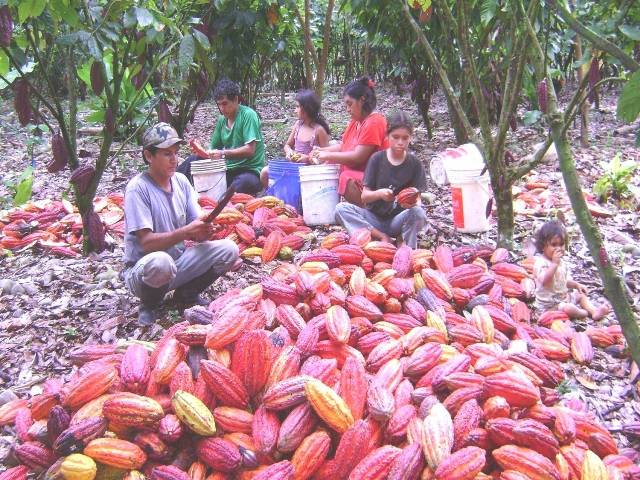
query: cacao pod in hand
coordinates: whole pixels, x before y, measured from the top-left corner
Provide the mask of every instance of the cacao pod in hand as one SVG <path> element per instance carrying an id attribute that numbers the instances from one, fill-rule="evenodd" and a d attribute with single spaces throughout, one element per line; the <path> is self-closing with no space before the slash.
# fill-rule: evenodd
<path id="1" fill-rule="evenodd" d="M 91 66 L 90 73 L 90 79 L 91 87 L 93 91 L 96 96 L 100 96 L 104 89 L 104 84 L 103 67 L 102 62 L 94 61 Z"/>
<path id="2" fill-rule="evenodd" d="M 0 8 L 0 46 L 9 47 L 11 42 L 13 27 L 13 22 L 9 6 L 5 5 Z"/>
<path id="3" fill-rule="evenodd" d="M 49 173 L 56 173 L 64 169 L 68 162 L 68 156 L 69 158 L 68 150 L 63 138 L 59 130 L 52 135 L 51 144 L 53 158 L 47 165 L 47 169 Z"/>

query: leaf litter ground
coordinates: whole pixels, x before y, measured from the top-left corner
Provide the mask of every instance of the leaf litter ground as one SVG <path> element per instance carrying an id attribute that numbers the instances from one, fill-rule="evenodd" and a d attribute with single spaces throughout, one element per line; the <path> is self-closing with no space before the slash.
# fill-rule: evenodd
<path id="1" fill-rule="evenodd" d="M 117 274 L 121 267 L 122 239 L 113 239 L 110 250 L 87 258 L 58 258 L 30 249 L 0 261 L 0 278 L 19 282 L 21 294 L 0 296 L 0 398 L 15 394 L 38 393 L 44 377 L 68 375 L 72 369 L 67 354 L 70 349 L 84 343 L 116 342 L 120 339 L 156 340 L 164 328 L 179 319 L 178 311 L 166 309 L 159 325 L 143 330 L 135 325 L 138 300 L 130 296 Z M 640 388 L 629 360 L 616 351 L 607 351 L 597 348 L 594 360 L 588 367 L 570 363 L 563 364 L 569 380 L 562 388 L 570 395 L 582 399 L 614 433 L 621 447 L 630 446 L 640 450 L 640 442 L 619 432 L 620 425 L 640 420 Z M 567 259 L 574 277 L 588 286 L 593 301 L 602 301 L 602 284 L 568 205 L 558 164 L 554 161 L 538 168 L 531 177 L 549 182 L 537 212 L 516 206 L 515 255 L 523 255 L 536 227 L 562 209 L 571 239 Z M 590 128 L 591 147 L 579 147 L 577 122 L 569 132 L 577 165 L 585 192 L 589 192 L 603 171 L 601 162 L 609 162 L 618 151 L 624 160 L 640 161 L 640 149 L 634 145 L 634 132 L 615 134 L 624 126 L 615 119 L 616 94 L 606 94 L 599 111 L 591 111 Z M 11 182 L 33 161 L 35 168 L 33 199 L 60 198 L 68 188 L 68 172 L 55 175 L 47 174 L 45 166 L 50 156 L 48 136 L 34 150 L 33 160 L 27 153 L 28 131 L 19 128 L 9 102 L 4 102 L 0 107 L 3 123 L 0 139 L 0 171 L 6 172 L 4 180 Z M 605 206 L 614 215 L 598 220 L 610 256 L 623 276 L 637 312 L 640 297 L 639 224 L 637 209 L 621 208 L 611 203 Z M 465 235 L 456 231 L 451 224 L 451 203 L 448 188 L 430 184 L 427 211 L 431 224 L 420 240 L 426 248 L 444 242 L 453 246 L 494 242 L 496 233 L 494 218 L 490 232 L 479 235 Z M 258 97 L 258 110 L 264 122 L 263 133 L 269 158 L 279 157 L 293 123 L 293 94 Z M 430 160 L 446 148 L 456 146 L 444 99 L 437 95 L 431 108 L 434 137 L 429 140 L 423 124 L 418 123 L 412 147 L 427 169 Z M 138 146 L 125 146 L 124 152 L 105 174 L 98 193 L 123 192 L 127 181 L 143 168 Z M 213 299 L 230 288 L 241 288 L 257 281 L 275 266 L 245 262 L 238 272 L 229 272 L 205 293 Z M 544 139 L 544 129 L 520 127 L 510 134 L 508 146 L 517 160 L 533 153 L 535 144 Z M 208 102 L 199 108 L 185 136 L 207 142 L 218 112 L 213 103 Z M 338 88 L 327 92 L 323 109 L 336 139 L 344 129 L 347 119 Z M 419 117 L 415 104 L 406 96 L 398 96 L 393 89 L 381 88 L 378 94 L 380 112 L 388 113 L 398 108 L 408 111 L 416 121 Z M 93 136 L 80 136 L 79 149 L 89 158 L 97 156 L 99 146 Z M 8 453 L 11 437 L 0 434 L 0 460 Z M 315 229 L 318 240 L 337 226 Z M 1 184 L 0 197 L 6 197 L 10 191 Z M 583 329 L 593 321 L 587 320 L 575 327 Z M 616 322 L 612 314 L 601 325 Z M 637 187 L 640 182 L 637 174 L 632 183 Z M 318 244 L 313 242 L 304 248 L 315 248 Z"/>

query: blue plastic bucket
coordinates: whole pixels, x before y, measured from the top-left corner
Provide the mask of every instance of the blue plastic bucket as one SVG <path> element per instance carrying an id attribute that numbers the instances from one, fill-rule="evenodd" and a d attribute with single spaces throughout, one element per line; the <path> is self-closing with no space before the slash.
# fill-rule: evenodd
<path id="1" fill-rule="evenodd" d="M 273 160 L 268 163 L 269 171 L 269 187 L 266 192 L 267 195 L 272 195 L 284 201 L 285 203 L 294 207 L 301 213 L 301 200 L 300 177 L 299 170 L 302 164 L 293 162 L 278 160 Z"/>

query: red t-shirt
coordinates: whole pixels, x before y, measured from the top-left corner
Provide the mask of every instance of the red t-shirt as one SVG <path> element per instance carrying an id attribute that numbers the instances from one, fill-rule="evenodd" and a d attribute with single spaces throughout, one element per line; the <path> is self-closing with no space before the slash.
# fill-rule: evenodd
<path id="1" fill-rule="evenodd" d="M 344 133 L 342 139 L 341 152 L 346 152 L 353 151 L 359 145 L 372 145 L 376 147 L 376 151 L 384 150 L 389 146 L 386 137 L 387 123 L 385 118 L 381 113 L 373 112 L 366 117 L 361 123 L 351 119 Z M 364 171 L 366 167 L 367 161 L 360 167 L 352 169 L 355 170 Z"/>

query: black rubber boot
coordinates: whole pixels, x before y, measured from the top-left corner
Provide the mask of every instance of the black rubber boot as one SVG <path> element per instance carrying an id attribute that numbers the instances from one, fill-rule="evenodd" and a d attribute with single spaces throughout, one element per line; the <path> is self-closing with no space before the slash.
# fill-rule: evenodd
<path id="1" fill-rule="evenodd" d="M 137 323 L 141 326 L 148 326 L 154 324 L 159 317 L 159 313 L 158 310 L 168 289 L 163 287 L 159 288 L 153 288 L 143 284 L 142 289 L 142 294 L 140 298 L 141 302 L 139 307 Z"/>
<path id="2" fill-rule="evenodd" d="M 207 306 L 210 302 L 199 294 L 210 286 L 219 276 L 212 268 L 200 276 L 193 279 L 187 283 L 176 289 L 173 295 L 174 303 L 184 308 L 195 305 Z"/>

